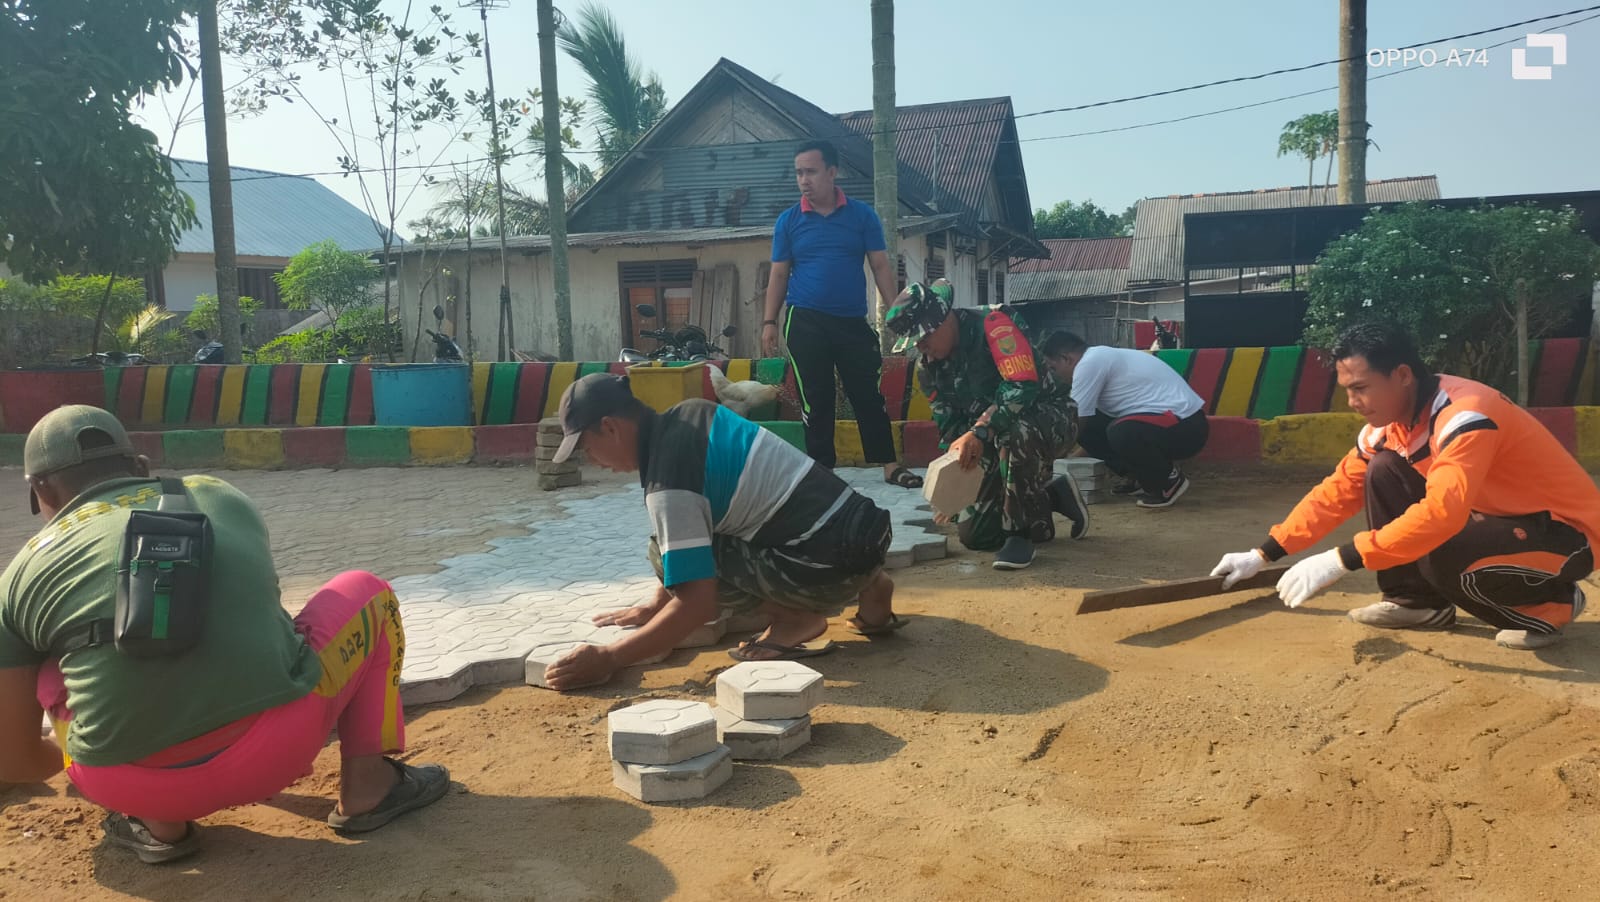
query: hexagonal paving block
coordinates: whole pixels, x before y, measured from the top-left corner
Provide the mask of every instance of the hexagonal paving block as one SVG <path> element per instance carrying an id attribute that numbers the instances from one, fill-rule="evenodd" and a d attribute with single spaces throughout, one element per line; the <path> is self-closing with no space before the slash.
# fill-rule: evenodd
<path id="1" fill-rule="evenodd" d="M 620 762 L 647 765 L 665 765 L 678 763 L 710 753 L 717 747 L 716 723 L 709 705 L 700 702 L 666 699 L 656 699 L 611 712 L 608 716 L 609 747 L 613 759 Z"/>
<path id="2" fill-rule="evenodd" d="M 741 662 L 717 677 L 717 702 L 736 716 L 748 720 L 778 720 L 798 718 L 806 715 L 820 701 L 824 680 L 820 673 L 794 661 Z"/>
<path id="3" fill-rule="evenodd" d="M 811 719 L 809 715 L 794 719 L 759 721 L 741 719 L 727 709 L 718 707 L 715 711 L 718 741 L 731 749 L 734 758 L 740 760 L 777 760 L 806 744 L 810 739 Z"/>
<path id="4" fill-rule="evenodd" d="M 727 781 L 733 772 L 731 749 L 717 744 L 709 753 L 673 765 L 642 765 L 613 761 L 613 782 L 616 787 L 638 799 L 648 803 L 693 800 L 705 797 Z"/>
<path id="5" fill-rule="evenodd" d="M 675 645 L 675 649 L 687 649 L 698 648 L 716 645 L 722 640 L 728 631 L 729 615 L 723 612 L 717 619 L 701 625 L 693 630 Z"/>

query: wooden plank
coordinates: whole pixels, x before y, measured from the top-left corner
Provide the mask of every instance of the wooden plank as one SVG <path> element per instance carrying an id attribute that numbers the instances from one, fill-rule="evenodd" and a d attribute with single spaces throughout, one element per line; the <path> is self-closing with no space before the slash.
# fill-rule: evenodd
<path id="1" fill-rule="evenodd" d="M 688 319 L 688 323 L 704 329 L 709 334 L 713 331 L 708 327 L 707 316 L 709 305 L 709 298 L 712 286 L 709 275 L 705 270 L 696 269 L 692 279 L 692 292 Z"/>
<path id="2" fill-rule="evenodd" d="M 714 343 L 723 343 L 717 336 L 724 327 L 734 322 L 735 306 L 738 284 L 738 267 L 733 264 L 718 264 L 713 271 L 713 284 L 706 328 Z"/>
<path id="3" fill-rule="evenodd" d="M 1086 594 L 1076 612 L 1082 614 L 1206 597 L 1223 593 L 1222 584 L 1224 577 L 1207 577 L 1096 591 Z M 1255 576 L 1235 584 L 1227 593 L 1274 586 L 1288 569 L 1289 565 L 1267 566 Z"/>

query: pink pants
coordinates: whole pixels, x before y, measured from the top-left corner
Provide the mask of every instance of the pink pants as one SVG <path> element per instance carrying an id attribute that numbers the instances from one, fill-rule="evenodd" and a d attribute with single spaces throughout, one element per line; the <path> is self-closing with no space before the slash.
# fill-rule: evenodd
<path id="1" fill-rule="evenodd" d="M 336 725 L 342 758 L 396 753 L 404 748 L 403 717 L 398 691 L 405 647 L 398 603 L 389 584 L 370 573 L 351 571 L 334 578 L 315 594 L 293 621 L 322 662 L 322 679 L 309 695 L 260 713 L 248 730 L 207 761 L 188 767 L 152 767 L 135 763 L 96 768 L 69 761 L 67 775 L 87 798 L 108 809 L 143 819 L 170 821 L 195 820 L 225 808 L 261 802 L 311 772 L 314 760 Z M 59 668 L 53 660 L 40 668 L 39 697 L 61 737 L 71 719 Z"/>

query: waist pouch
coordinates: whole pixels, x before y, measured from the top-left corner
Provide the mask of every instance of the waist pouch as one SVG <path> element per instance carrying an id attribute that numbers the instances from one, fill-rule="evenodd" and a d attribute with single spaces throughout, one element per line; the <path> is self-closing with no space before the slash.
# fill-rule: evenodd
<path id="1" fill-rule="evenodd" d="M 888 511 L 879 507 L 865 496 L 853 493 L 822 532 L 831 540 L 830 556 L 842 570 L 854 573 L 864 573 L 883 565 L 892 536 L 891 519 Z"/>
<path id="2" fill-rule="evenodd" d="M 179 655 L 196 645 L 203 635 L 209 600 L 213 531 L 206 515 L 189 510 L 188 496 L 180 478 L 162 478 L 163 495 L 157 511 L 132 511 L 125 532 L 117 576 L 114 618 L 95 621 L 66 643 L 61 652 L 112 643 L 120 653 L 136 657 L 162 657 Z"/>

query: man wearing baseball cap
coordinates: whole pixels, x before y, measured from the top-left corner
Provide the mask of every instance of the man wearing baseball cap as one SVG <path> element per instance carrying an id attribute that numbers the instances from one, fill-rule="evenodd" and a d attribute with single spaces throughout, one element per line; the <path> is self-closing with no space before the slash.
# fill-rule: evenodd
<path id="1" fill-rule="evenodd" d="M 1037 365 L 1024 321 L 1010 307 L 954 308 L 951 284 L 941 278 L 929 286 L 909 284 L 886 317 L 886 326 L 897 335 L 896 352 L 915 347 L 919 355 L 918 380 L 929 399 L 942 444 L 957 456 L 963 470 L 981 465 L 984 475 L 976 502 L 954 517 L 961 543 L 972 550 L 995 551 L 994 569 L 1019 570 L 1033 563 L 1036 544 L 1054 539 L 1053 511 L 1072 520 L 1071 538 L 1083 538 L 1089 527 L 1088 509 L 1070 475 L 1052 476 L 1054 460 L 1071 453 L 1077 432 L 1076 410 L 1067 391 Z"/>
<path id="2" fill-rule="evenodd" d="M 342 758 L 339 803 L 327 820 L 338 832 L 363 833 L 442 797 L 450 783 L 443 767 L 406 765 L 384 755 L 403 750 L 403 717 L 397 692 L 404 644 L 397 602 L 388 584 L 369 573 L 347 572 L 327 583 L 292 620 L 281 606 L 266 525 L 250 500 L 222 480 L 204 475 L 156 480 L 112 413 L 78 404 L 56 409 L 34 426 L 24 444 L 24 467 L 33 511 L 48 521 L 0 576 L 0 782 L 40 783 L 63 770 L 85 797 L 111 810 L 103 825 L 108 842 L 151 864 L 179 860 L 199 848 L 197 820 L 216 811 L 265 799 L 306 774 L 335 726 Z M 155 618 L 142 624 L 132 613 L 139 575 L 152 559 Z M 142 524 L 172 523 L 186 516 L 203 537 L 190 547 L 168 536 L 139 533 Z M 54 741 L 37 733 L 43 710 L 54 726 Z"/>
<path id="3" fill-rule="evenodd" d="M 616 669 L 666 653 L 693 630 L 717 617 L 720 610 L 765 612 L 771 627 L 729 653 L 739 660 L 785 660 L 824 654 L 835 647 L 822 637 L 830 616 L 857 602 L 852 627 L 864 636 L 887 634 L 906 624 L 892 609 L 893 584 L 881 568 L 892 533 L 888 514 L 837 476 L 774 434 L 712 402 L 693 398 L 658 414 L 633 396 L 626 376 L 591 373 L 568 387 L 558 409 L 565 438 L 553 458 L 561 462 L 581 447 L 590 463 L 618 472 L 639 472 L 653 533 L 647 551 L 661 583 L 651 600 L 637 606 L 596 616 L 596 624 L 640 627 L 607 647 L 582 645 L 546 668 L 545 685 L 562 691 L 604 682 Z"/>

